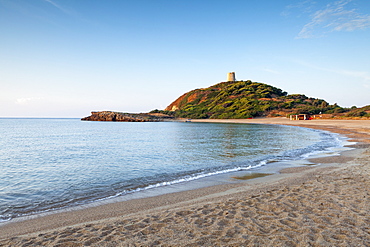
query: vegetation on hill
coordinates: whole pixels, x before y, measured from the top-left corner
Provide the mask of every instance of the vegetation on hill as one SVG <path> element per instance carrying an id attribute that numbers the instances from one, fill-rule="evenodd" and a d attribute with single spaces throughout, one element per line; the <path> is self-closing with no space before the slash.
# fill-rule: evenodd
<path id="1" fill-rule="evenodd" d="M 370 117 L 370 105 L 360 108 L 355 107 L 355 106 L 350 109 L 351 110 L 345 113 L 347 114 L 344 114 L 344 117 L 350 117 L 348 118 L 359 117 Z"/>
<path id="2" fill-rule="evenodd" d="M 224 119 L 229 118 L 238 119 L 262 116 L 285 116 L 291 114 L 319 114 L 344 113 L 350 110 L 341 107 L 336 104 L 332 105 L 322 99 L 310 98 L 302 94 L 294 94 L 290 95 L 278 88 L 262 83 L 249 81 L 226 82 L 222 82 L 208 88 L 193 90 L 181 96 L 171 104 L 163 111 L 155 110 L 152 112 L 162 112 L 176 117 L 187 118 L 203 118 Z M 357 114 L 367 114 L 364 110 Z"/>

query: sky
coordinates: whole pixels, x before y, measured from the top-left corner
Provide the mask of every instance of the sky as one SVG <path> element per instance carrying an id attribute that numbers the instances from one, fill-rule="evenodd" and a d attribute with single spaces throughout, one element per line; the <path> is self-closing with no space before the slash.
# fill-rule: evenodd
<path id="1" fill-rule="evenodd" d="M 291 94 L 299 93 L 345 107 L 370 105 L 370 0 L 174 0 L 0 0 L 0 117 L 86 117 L 93 111 L 107 110 L 137 113 L 164 108 L 184 93 L 197 88 L 204 88 L 226 80 L 227 72 L 235 72 L 237 80 L 250 80 L 275 86 Z"/>

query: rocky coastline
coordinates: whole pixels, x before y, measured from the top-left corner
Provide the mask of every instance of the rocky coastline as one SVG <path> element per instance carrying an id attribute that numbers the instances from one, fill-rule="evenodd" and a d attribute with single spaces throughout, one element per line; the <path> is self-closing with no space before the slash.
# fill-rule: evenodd
<path id="1" fill-rule="evenodd" d="M 93 111 L 90 116 L 82 118 L 81 120 L 84 121 L 103 121 L 124 122 L 156 122 L 173 120 L 174 118 L 165 114 L 157 113 L 127 113 L 108 111 Z"/>

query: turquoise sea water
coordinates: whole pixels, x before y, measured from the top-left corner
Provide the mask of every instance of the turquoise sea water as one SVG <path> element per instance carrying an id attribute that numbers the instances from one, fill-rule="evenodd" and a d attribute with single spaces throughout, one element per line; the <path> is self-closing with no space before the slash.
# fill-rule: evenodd
<path id="1" fill-rule="evenodd" d="M 185 183 L 189 181 L 217 174 L 243 170 L 249 170 L 271 165 L 268 160 L 291 160 L 300 159 L 312 153 L 340 145 L 335 135 L 320 131 L 294 127 L 271 125 L 198 123 L 168 122 L 139 123 L 117 122 L 85 122 L 78 119 L 0 119 L 0 221 L 5 221 L 16 217 L 89 203 L 95 201 L 177 183 Z"/>

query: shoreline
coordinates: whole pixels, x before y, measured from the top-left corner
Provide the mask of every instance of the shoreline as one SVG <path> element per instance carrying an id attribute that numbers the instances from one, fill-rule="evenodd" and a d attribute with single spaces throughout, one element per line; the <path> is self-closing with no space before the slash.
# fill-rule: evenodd
<path id="1" fill-rule="evenodd" d="M 198 244 L 213 245 L 218 243 L 224 245 L 257 241 L 262 244 L 270 242 L 264 238 L 248 237 L 257 234 L 261 235 L 269 227 L 260 222 L 253 223 L 258 218 L 241 214 L 246 209 L 265 207 L 266 203 L 280 202 L 284 204 L 293 204 L 288 200 L 276 199 L 286 194 L 286 190 L 294 194 L 293 190 L 297 187 L 304 191 L 304 184 L 312 184 L 312 188 L 318 189 L 319 185 L 318 178 L 323 180 L 338 177 L 346 177 L 342 170 L 364 170 L 368 169 L 365 165 L 369 163 L 370 129 L 370 120 L 330 120 L 290 121 L 283 118 L 269 119 L 223 120 L 191 120 L 195 122 L 215 122 L 273 124 L 290 125 L 327 130 L 333 132 L 343 134 L 359 143 L 352 145 L 355 149 L 339 156 L 311 159 L 315 163 L 320 163 L 320 166 L 308 166 L 283 169 L 279 174 L 248 180 L 238 183 L 226 184 L 146 198 L 100 205 L 96 207 L 48 215 L 19 222 L 15 221 L 7 223 L 0 227 L 0 246 L 23 243 L 34 243 L 67 246 L 72 243 L 76 246 L 87 244 L 101 246 L 120 244 L 123 246 L 132 244 L 147 245 L 153 244 L 174 245 Z M 273 238 L 271 243 L 287 243 L 295 238 L 287 228 L 284 233 L 280 233 Z M 366 229 L 361 233 L 362 239 L 356 241 L 365 245 L 370 243 L 370 233 Z M 314 239 L 300 241 L 307 242 L 323 241 L 339 244 L 343 242 L 353 240 L 352 234 L 348 240 L 326 240 Z M 280 207 L 274 207 L 263 211 L 268 220 L 274 216 L 275 209 Z M 366 216 L 362 216 L 364 222 L 370 223 L 368 212 L 359 211 Z M 275 216 L 276 226 L 287 217 Z M 247 234 L 247 229 L 255 227 L 257 231 L 251 235 Z M 269 201 L 270 194 L 279 194 L 274 201 Z M 293 218 L 303 221 L 299 212 L 295 212 L 298 216 Z M 223 240 L 217 239 L 214 234 L 223 236 Z M 210 213 L 213 213 L 213 221 L 210 225 Z M 252 207 L 247 207 L 252 201 L 256 201 Z M 237 219 L 245 225 L 235 224 Z M 339 182 L 350 182 L 349 178 Z M 259 202 L 254 198 L 265 198 Z M 230 215 L 235 215 L 232 223 Z M 361 179 L 360 175 L 352 179 Z M 174 228 L 181 232 L 174 233 Z M 309 192 L 303 194 L 309 197 Z M 227 210 L 229 215 L 224 215 Z M 239 207 L 233 207 L 234 203 Z M 285 240 L 280 237 L 284 235 Z"/>

